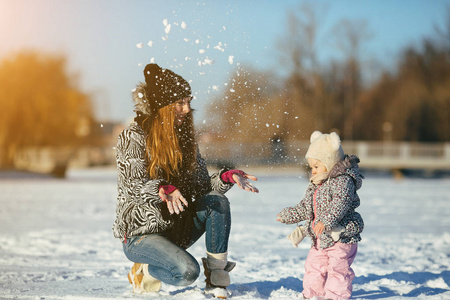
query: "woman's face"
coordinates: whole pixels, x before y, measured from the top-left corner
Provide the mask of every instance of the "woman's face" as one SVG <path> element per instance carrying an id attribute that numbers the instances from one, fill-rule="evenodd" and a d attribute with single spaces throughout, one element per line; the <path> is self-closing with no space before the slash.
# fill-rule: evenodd
<path id="1" fill-rule="evenodd" d="M 319 160 L 314 159 L 310 158 L 309 157 L 308 162 L 310 166 L 312 171 L 312 175 L 314 175 L 322 173 L 327 172 L 327 169 L 323 163 Z"/>
<path id="2" fill-rule="evenodd" d="M 192 97 L 186 97 L 175 102 L 175 122 L 176 126 L 180 126 L 184 121 L 186 117 L 187 114 L 191 111 L 190 102 L 192 99 Z"/>

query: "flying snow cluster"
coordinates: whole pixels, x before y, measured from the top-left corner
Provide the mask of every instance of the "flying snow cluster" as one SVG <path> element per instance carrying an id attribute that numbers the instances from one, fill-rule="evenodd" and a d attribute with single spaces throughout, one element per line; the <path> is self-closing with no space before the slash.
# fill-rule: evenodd
<path id="1" fill-rule="evenodd" d="M 192 45 L 183 57 L 172 57 L 173 61 L 177 67 L 181 67 L 186 63 L 192 62 L 200 68 L 197 73 L 200 77 L 209 73 L 207 66 L 211 66 L 218 62 L 227 63 L 230 65 L 240 65 L 235 60 L 235 56 L 230 53 L 226 53 L 229 51 L 227 42 L 219 41 L 209 42 L 213 37 L 209 35 L 202 36 L 196 31 L 192 29 L 191 35 L 183 33 L 189 27 L 185 21 L 177 22 L 164 18 L 162 21 L 161 40 L 155 39 L 151 40 L 146 43 L 149 48 L 162 47 L 167 51 L 173 47 L 167 44 L 171 35 L 172 41 L 184 43 Z M 234 83 L 223 82 L 222 85 L 227 90 L 238 97 Z M 206 91 L 208 93 L 220 91 L 220 84 L 211 84 Z M 141 42 L 136 44 L 137 48 L 141 49 L 145 48 L 145 43 Z M 150 63 L 154 63 L 158 60 L 154 57 L 150 57 Z M 226 26 L 222 26 L 219 32 L 227 31 Z M 179 32 L 183 36 L 174 38 Z M 270 127 L 269 122 L 265 126 Z M 238 69 L 237 76 L 240 76 Z M 177 46 L 181 46 L 179 43 Z"/>
<path id="2" fill-rule="evenodd" d="M 226 50 L 227 44 L 220 41 L 214 46 L 211 46 L 208 44 L 197 51 L 200 55 L 200 57 L 196 59 L 198 66 L 213 65 L 216 61 L 209 56 L 208 55 L 208 50 L 211 48 L 220 52 L 225 52 Z M 168 41 L 171 32 L 174 26 L 178 26 L 184 30 L 188 27 L 186 22 L 184 20 L 180 23 L 176 22 L 170 23 L 168 19 L 166 18 L 161 21 L 164 27 L 164 35 L 160 38 L 164 41 Z M 229 54 L 228 59 L 228 63 L 232 65 L 234 62 L 234 56 Z M 141 43 L 136 44 L 136 47 L 140 49 L 144 48 L 145 44 L 141 42 Z M 151 40 L 147 44 L 150 48 L 157 44 Z M 199 39 L 195 39 L 193 43 L 197 45 L 203 44 Z M 194 58 L 187 56 L 183 59 L 188 62 Z M 191 39 L 184 37 L 183 40 L 188 43 Z M 150 60 L 151 64 L 155 62 L 155 59 L 153 56 Z M 226 27 L 222 25 L 222 28 L 225 32 Z M 199 75 L 205 74 L 205 72 L 200 72 Z M 217 91 L 217 87 L 212 89 Z M 211 38 L 211 35 L 206 37 Z M 143 64 L 139 64 L 140 67 Z M 176 59 L 173 60 L 176 61 Z"/>

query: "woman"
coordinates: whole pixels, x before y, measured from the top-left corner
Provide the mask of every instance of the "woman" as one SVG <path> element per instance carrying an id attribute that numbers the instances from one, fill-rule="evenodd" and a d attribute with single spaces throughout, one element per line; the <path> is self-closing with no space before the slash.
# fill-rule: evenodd
<path id="1" fill-rule="evenodd" d="M 189 83 L 180 76 L 155 64 L 149 64 L 144 69 L 145 83 L 140 83 L 132 93 L 137 115 L 134 123 L 130 124 L 119 136 L 116 151 L 116 157 L 118 173 L 118 192 L 116 218 L 113 228 L 114 236 L 122 240 L 125 256 L 134 263 L 128 277 L 135 293 L 160 291 L 161 283 L 183 286 L 193 283 L 199 276 L 200 268 L 195 258 L 185 250 L 206 233 L 206 258 L 202 258 L 206 280 L 206 292 L 221 298 L 227 298 L 228 294 L 226 288 L 230 284 L 229 273 L 236 264 L 227 260 L 228 241 L 231 223 L 229 202 L 224 195 L 235 183 L 242 189 L 252 192 L 259 192 L 247 179 L 258 180 L 255 176 L 249 175 L 240 170 L 222 170 L 209 177 L 205 162 L 200 156 L 194 133 L 193 119 L 190 104 L 192 97 Z"/>

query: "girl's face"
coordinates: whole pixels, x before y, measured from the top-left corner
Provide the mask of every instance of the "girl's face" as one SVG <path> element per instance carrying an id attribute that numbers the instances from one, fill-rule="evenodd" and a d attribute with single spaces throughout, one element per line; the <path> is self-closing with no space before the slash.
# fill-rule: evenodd
<path id="1" fill-rule="evenodd" d="M 175 102 L 175 122 L 176 126 L 180 126 L 184 121 L 186 117 L 186 116 L 191 110 L 190 103 L 192 99 L 192 97 L 186 97 Z"/>
<path id="2" fill-rule="evenodd" d="M 320 174 L 326 172 L 327 172 L 327 168 L 325 166 L 320 160 L 310 158 L 309 157 L 308 162 L 312 170 L 312 175 Z"/>

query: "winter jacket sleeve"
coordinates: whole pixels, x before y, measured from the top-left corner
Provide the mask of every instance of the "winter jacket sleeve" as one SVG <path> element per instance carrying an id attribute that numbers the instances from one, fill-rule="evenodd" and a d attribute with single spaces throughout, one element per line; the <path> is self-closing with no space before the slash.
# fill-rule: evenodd
<path id="1" fill-rule="evenodd" d="M 334 227 L 337 226 L 347 213 L 349 213 L 352 208 L 353 195 L 355 194 L 355 186 L 353 180 L 349 176 L 344 175 L 331 179 L 335 182 L 330 183 L 332 187 L 332 200 L 330 203 L 330 205 L 324 214 L 320 217 L 320 221 L 322 221 L 325 226 L 325 230 L 330 230 Z"/>
<path id="2" fill-rule="evenodd" d="M 354 211 L 354 212 L 346 216 L 342 222 L 339 222 L 345 225 L 345 229 L 344 236 L 352 238 L 351 237 L 359 235 L 363 230 L 364 228 L 364 223 L 362 218 L 360 214 L 359 213 Z"/>
<path id="3" fill-rule="evenodd" d="M 145 161 L 145 146 L 143 143 L 143 138 L 136 132 L 126 128 L 119 136 L 116 151 L 116 156 L 118 172 L 118 180 L 121 182 L 120 186 L 129 198 L 138 203 L 143 202 L 147 203 L 160 200 L 159 193 L 159 189 L 160 185 L 164 185 L 168 183 L 162 179 L 151 180 L 148 178 Z"/>
<path id="4" fill-rule="evenodd" d="M 172 225 L 172 221 L 165 210 L 164 204 L 159 196 L 159 187 L 168 183 L 161 179 L 150 180 L 146 169 L 145 156 L 145 140 L 142 133 L 135 128 L 129 127 L 122 132 L 119 136 L 116 148 L 116 159 L 118 175 L 117 179 L 118 185 L 118 202 L 116 211 L 115 234 L 116 237 L 121 237 L 145 233 L 158 232 L 166 230 Z"/>
<path id="5" fill-rule="evenodd" d="M 210 177 L 207 168 L 205 160 L 201 156 L 199 149 L 197 149 L 197 160 L 196 169 L 195 173 L 197 177 L 194 181 L 195 184 L 197 184 L 196 193 L 198 195 L 203 195 L 207 194 L 211 190 L 217 191 L 220 193 L 225 194 L 228 190 L 232 188 L 233 184 L 224 182 L 221 178 L 222 173 L 226 171 L 225 169 L 221 169 L 219 172 L 214 174 Z"/>
<path id="6" fill-rule="evenodd" d="M 296 206 L 284 208 L 278 215 L 281 222 L 287 224 L 294 224 L 306 220 L 310 218 L 310 213 L 308 213 L 312 210 L 307 208 L 311 206 L 311 193 L 313 190 L 310 183 L 308 187 L 304 197 Z"/>

